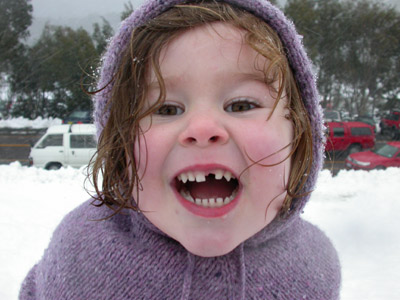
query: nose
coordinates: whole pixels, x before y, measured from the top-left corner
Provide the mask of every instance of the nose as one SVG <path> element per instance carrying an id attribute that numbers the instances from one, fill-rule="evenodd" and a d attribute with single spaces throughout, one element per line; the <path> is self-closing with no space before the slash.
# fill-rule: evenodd
<path id="1" fill-rule="evenodd" d="M 228 141 L 229 137 L 228 132 L 222 122 L 215 117 L 210 114 L 204 113 L 190 116 L 186 127 L 179 136 L 179 142 L 184 146 L 195 146 L 203 148 L 212 145 L 224 144 Z"/>

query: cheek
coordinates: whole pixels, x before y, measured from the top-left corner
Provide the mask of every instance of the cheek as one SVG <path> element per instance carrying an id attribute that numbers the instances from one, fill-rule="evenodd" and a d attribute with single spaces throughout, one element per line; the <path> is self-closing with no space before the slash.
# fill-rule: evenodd
<path id="1" fill-rule="evenodd" d="M 286 119 L 284 122 L 274 123 L 267 124 L 267 123 L 252 127 L 247 127 L 246 132 L 242 135 L 245 136 L 243 145 L 245 152 L 248 156 L 249 162 L 259 162 L 260 164 L 267 165 L 279 163 L 288 156 L 291 150 L 291 143 L 293 139 L 293 130 L 292 123 Z"/>
<path id="2" fill-rule="evenodd" d="M 163 127 L 152 127 L 143 134 L 139 135 L 139 136 L 136 140 L 134 150 L 134 155 L 136 163 L 140 176 L 146 179 L 150 177 L 154 177 L 155 175 L 160 176 L 160 172 L 163 168 L 163 165 L 167 158 L 171 147 L 171 140 L 167 134 Z"/>
<path id="3" fill-rule="evenodd" d="M 285 192 L 291 168 L 291 160 L 289 156 L 291 149 L 291 143 L 293 139 L 293 129 L 292 122 L 281 117 L 278 122 L 272 118 L 264 123 L 255 124 L 255 126 L 247 128 L 247 133 L 243 146 L 247 155 L 248 163 L 251 166 L 248 173 L 252 193 L 253 204 L 257 210 L 265 211 L 268 206 L 268 220 L 272 219 L 279 210 L 284 200 L 286 194 Z M 260 198 L 259 195 L 265 195 Z"/>

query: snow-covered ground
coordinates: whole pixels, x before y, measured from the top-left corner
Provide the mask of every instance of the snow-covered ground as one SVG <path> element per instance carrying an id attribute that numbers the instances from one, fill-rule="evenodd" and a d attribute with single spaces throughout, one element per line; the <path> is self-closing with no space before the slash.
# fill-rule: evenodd
<path id="1" fill-rule="evenodd" d="M 19 118 L 11 118 L 0 120 L 0 128 L 6 128 L 4 127 L 11 128 L 46 128 L 53 125 L 60 125 L 62 121 L 60 120 L 62 119 L 54 118 L 43 118 L 39 117 L 34 120 L 30 120 L 22 117 L 17 117 Z"/>
<path id="2" fill-rule="evenodd" d="M 400 201 L 399 190 L 400 168 L 393 168 L 383 171 L 342 171 L 334 177 L 326 170 L 321 173 L 318 184 L 309 204 L 305 210 L 304 217 L 324 230 L 332 240 L 338 251 L 341 260 L 343 276 L 341 296 L 341 300 L 389 300 L 400 299 L 400 233 Z M 57 171 L 49 171 L 21 166 L 18 162 L 7 165 L 0 165 L 0 241 L 0 300 L 16 300 L 21 283 L 27 272 L 40 258 L 55 228 L 65 214 L 88 198 L 83 186 L 84 180 L 84 169 L 63 168 Z"/>

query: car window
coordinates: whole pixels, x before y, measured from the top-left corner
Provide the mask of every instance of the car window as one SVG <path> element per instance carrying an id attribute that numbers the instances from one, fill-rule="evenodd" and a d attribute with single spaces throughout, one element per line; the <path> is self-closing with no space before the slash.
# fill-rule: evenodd
<path id="1" fill-rule="evenodd" d="M 358 136 L 371 135 L 372 133 L 371 134 L 371 129 L 366 127 L 355 127 L 351 128 L 351 134 L 354 136 Z"/>
<path id="2" fill-rule="evenodd" d="M 72 118 L 86 118 L 90 116 L 90 112 L 88 111 L 75 111 L 70 114 L 71 119 Z"/>
<path id="3" fill-rule="evenodd" d="M 400 119 L 400 115 L 398 114 L 391 114 L 387 116 L 386 119 L 391 120 L 398 121 Z"/>
<path id="4" fill-rule="evenodd" d="M 344 128 L 340 127 L 337 127 L 333 128 L 333 136 L 336 137 L 340 137 L 344 136 Z"/>
<path id="5" fill-rule="evenodd" d="M 81 134 L 71 134 L 70 137 L 70 147 L 73 148 L 95 148 L 97 147 L 96 140 L 94 135 L 90 135 L 86 134 L 85 135 Z"/>
<path id="6" fill-rule="evenodd" d="M 63 135 L 61 134 L 50 134 L 42 140 L 42 142 L 36 147 L 39 148 L 45 148 L 51 146 L 63 146 Z"/>
<path id="7" fill-rule="evenodd" d="M 324 115 L 324 119 L 326 120 L 330 120 L 341 121 L 341 117 L 339 112 L 337 111 L 329 111 L 325 110 L 323 113 Z"/>
<path id="8" fill-rule="evenodd" d="M 381 147 L 376 150 L 372 151 L 379 155 L 384 156 L 388 158 L 392 158 L 396 153 L 398 150 L 398 148 L 387 144 Z"/>

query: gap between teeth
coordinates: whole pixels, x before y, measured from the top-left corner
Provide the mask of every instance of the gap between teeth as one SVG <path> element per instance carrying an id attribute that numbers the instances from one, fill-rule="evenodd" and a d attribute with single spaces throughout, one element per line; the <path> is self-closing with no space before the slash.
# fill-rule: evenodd
<path id="1" fill-rule="evenodd" d="M 223 197 L 216 198 L 202 199 L 197 198 L 195 199 L 191 196 L 189 192 L 183 190 L 179 193 L 183 196 L 183 198 L 199 206 L 212 208 L 215 207 L 220 207 L 225 205 L 229 203 L 236 197 L 237 191 L 235 190 L 230 197 L 221 198 Z"/>
<path id="2" fill-rule="evenodd" d="M 206 180 L 206 173 L 204 172 L 189 172 L 191 171 L 184 173 L 180 174 L 177 176 L 178 180 L 183 182 L 184 184 L 188 181 L 192 182 L 196 181 L 197 182 L 205 182 Z M 216 180 L 220 180 L 224 177 L 228 182 L 234 177 L 231 172 L 227 171 L 220 170 L 216 170 L 208 173 L 209 174 L 214 174 Z"/>

